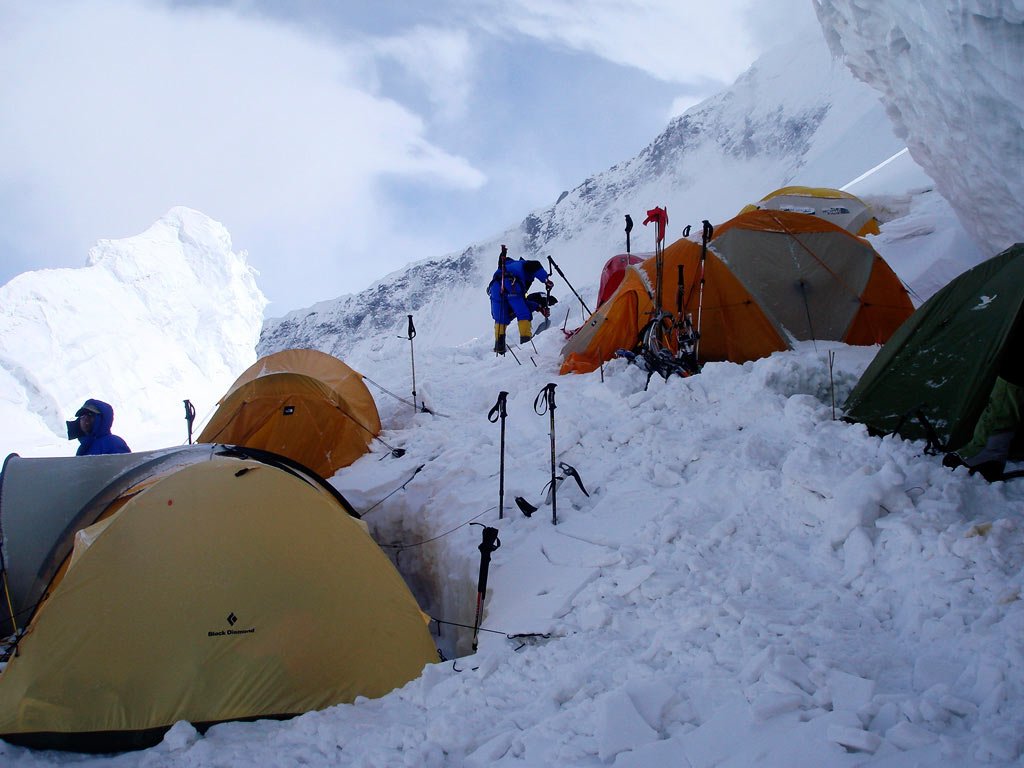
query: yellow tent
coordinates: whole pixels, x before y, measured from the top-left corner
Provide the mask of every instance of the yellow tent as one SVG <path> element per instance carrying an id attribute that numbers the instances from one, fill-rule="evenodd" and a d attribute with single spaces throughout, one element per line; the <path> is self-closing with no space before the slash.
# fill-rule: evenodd
<path id="1" fill-rule="evenodd" d="M 0 479 L 0 522 L 5 548 L 6 631 L 17 630 L 17 644 L 0 676 L 0 737 L 10 742 L 45 748 L 109 751 L 153 745 L 173 723 L 184 719 L 200 727 L 227 720 L 290 716 L 367 696 L 378 697 L 419 675 L 424 665 L 438 658 L 423 614 L 397 571 L 341 497 L 325 481 L 271 455 L 221 446 L 197 445 L 157 452 L 113 456 L 25 459 L 9 456 Z"/>
<path id="2" fill-rule="evenodd" d="M 375 403 L 360 374 L 335 357 L 315 350 L 289 349 L 262 358 L 239 376 L 219 403 L 217 410 L 198 438 L 196 442 L 231 444 L 266 450 L 283 455 L 328 478 L 367 452 L 374 437 L 380 433 L 381 425 Z"/>
<path id="3" fill-rule="evenodd" d="M 820 217 L 837 225 L 856 235 L 879 234 L 879 224 L 869 206 L 853 194 L 836 189 L 799 186 L 787 186 L 771 192 L 755 204 L 744 207 L 740 213 L 744 213 L 754 210 L 774 210 L 801 213 Z"/>

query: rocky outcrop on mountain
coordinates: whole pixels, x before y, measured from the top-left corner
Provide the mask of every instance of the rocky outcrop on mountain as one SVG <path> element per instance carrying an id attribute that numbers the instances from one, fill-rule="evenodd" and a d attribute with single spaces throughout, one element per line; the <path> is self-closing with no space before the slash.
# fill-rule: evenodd
<path id="1" fill-rule="evenodd" d="M 315 348 L 345 360 L 355 344 L 360 340 L 377 338 L 405 323 L 407 314 L 416 312 L 436 298 L 440 288 L 447 293 L 454 285 L 478 283 L 483 279 L 476 246 L 467 249 L 459 256 L 417 262 L 381 280 L 362 292 L 318 304 L 308 309 L 292 312 L 281 318 L 269 320 L 265 323 L 257 348 L 258 355 L 262 356 L 287 348 Z"/>

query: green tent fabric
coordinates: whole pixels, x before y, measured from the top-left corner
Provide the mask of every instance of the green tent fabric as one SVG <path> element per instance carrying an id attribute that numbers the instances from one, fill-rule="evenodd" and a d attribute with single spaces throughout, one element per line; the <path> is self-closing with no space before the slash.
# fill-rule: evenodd
<path id="1" fill-rule="evenodd" d="M 988 400 L 1012 335 L 1014 346 L 1021 335 L 1012 333 L 1024 306 L 1024 244 L 1019 243 L 959 276 L 929 299 L 897 330 L 872 361 L 844 405 L 847 420 L 866 424 L 873 432 L 884 434 L 897 432 L 906 439 L 928 439 L 929 425 L 943 450 L 957 449 L 970 441 L 979 417 Z M 1019 355 L 1021 350 L 1012 350 L 1008 354 Z"/>

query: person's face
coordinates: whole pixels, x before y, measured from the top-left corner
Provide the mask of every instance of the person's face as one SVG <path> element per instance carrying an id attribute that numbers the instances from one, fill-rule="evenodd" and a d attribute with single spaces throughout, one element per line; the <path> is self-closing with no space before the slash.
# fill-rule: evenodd
<path id="1" fill-rule="evenodd" d="M 91 411 L 86 411 L 78 418 L 79 426 L 84 434 L 90 434 L 96 416 Z"/>

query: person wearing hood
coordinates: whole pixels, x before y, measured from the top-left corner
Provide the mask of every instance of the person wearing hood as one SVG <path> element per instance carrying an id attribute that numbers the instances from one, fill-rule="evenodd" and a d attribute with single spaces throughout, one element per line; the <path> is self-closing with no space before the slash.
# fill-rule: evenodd
<path id="1" fill-rule="evenodd" d="M 113 417 L 113 407 L 103 401 L 89 398 L 77 412 L 74 420 L 66 421 L 69 440 L 79 439 L 80 444 L 75 455 L 81 456 L 92 455 L 131 453 L 130 449 L 124 440 L 111 432 Z"/>

